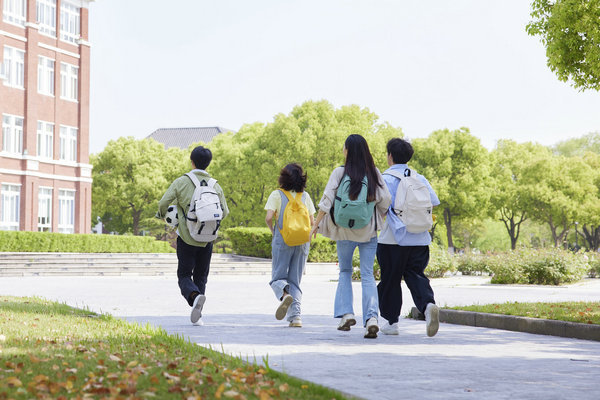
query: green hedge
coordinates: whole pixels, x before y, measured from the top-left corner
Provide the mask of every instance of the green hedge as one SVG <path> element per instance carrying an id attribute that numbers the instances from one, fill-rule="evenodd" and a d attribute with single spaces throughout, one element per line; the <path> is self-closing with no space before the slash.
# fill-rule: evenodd
<path id="1" fill-rule="evenodd" d="M 160 241 L 148 236 L 125 236 L 90 234 L 67 234 L 43 232 L 13 231 L 0 231 L 0 252 L 64 252 L 87 253 L 170 253 L 175 251 L 168 242 Z"/>
<path id="2" fill-rule="evenodd" d="M 271 258 L 272 254 L 271 242 L 272 240 L 272 235 L 268 227 L 238 227 L 236 228 L 228 228 L 225 232 L 229 239 L 233 253 L 248 256 L 266 258 Z M 337 256 L 335 242 L 323 236 L 319 236 L 312 240 L 308 260 L 310 262 L 337 262 Z"/>
<path id="3" fill-rule="evenodd" d="M 458 256 L 458 270 L 467 274 L 478 273 L 492 273 L 492 283 L 507 284 L 534 284 L 557 285 L 581 280 L 586 273 L 591 274 L 589 257 L 583 254 L 576 254 L 572 252 L 554 248 L 552 249 L 525 249 L 484 256 L 478 255 Z"/>

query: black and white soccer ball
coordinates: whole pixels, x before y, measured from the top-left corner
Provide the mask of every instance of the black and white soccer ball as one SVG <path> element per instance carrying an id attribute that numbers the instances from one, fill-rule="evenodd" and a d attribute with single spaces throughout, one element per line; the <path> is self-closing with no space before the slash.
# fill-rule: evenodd
<path id="1" fill-rule="evenodd" d="M 175 205 L 170 205 L 167 210 L 167 212 L 165 216 L 165 222 L 170 226 L 174 228 L 178 226 L 178 207 Z"/>

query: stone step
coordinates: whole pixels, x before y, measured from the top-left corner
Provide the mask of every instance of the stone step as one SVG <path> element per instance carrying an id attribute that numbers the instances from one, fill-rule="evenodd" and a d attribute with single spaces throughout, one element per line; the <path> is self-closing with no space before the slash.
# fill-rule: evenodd
<path id="1" fill-rule="evenodd" d="M 177 258 L 175 253 L 116 253 L 112 254 L 106 253 L 0 253 L 0 276 L 44 276 L 63 275 L 68 276 L 141 275 L 148 276 L 175 275 L 177 268 Z M 271 260 L 259 258 L 219 253 L 213 253 L 211 261 L 211 274 L 220 275 L 271 275 Z M 337 265 L 333 263 L 307 263 L 305 273 L 310 275 L 327 276 L 333 278 L 337 277 Z"/>

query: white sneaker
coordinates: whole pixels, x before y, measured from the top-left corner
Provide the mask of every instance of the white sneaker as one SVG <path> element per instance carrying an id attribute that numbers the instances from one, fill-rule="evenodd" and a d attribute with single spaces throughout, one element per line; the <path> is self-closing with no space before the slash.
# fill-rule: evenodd
<path id="1" fill-rule="evenodd" d="M 202 319 L 200 319 L 194 323 L 193 324 L 193 325 L 198 326 L 204 326 L 204 323 Z"/>
<path id="2" fill-rule="evenodd" d="M 390 325 L 387 321 L 381 326 L 380 330 L 383 334 L 388 335 L 399 335 L 399 327 L 397 322 Z"/>
<path id="3" fill-rule="evenodd" d="M 290 327 L 302 327 L 302 321 L 300 316 L 296 316 L 290 321 L 289 326 Z"/>
<path id="4" fill-rule="evenodd" d="M 427 336 L 431 337 L 435 335 L 438 331 L 439 327 L 439 307 L 433 303 L 429 303 L 426 308 L 424 313 L 426 322 L 426 330 Z"/>
<path id="5" fill-rule="evenodd" d="M 356 322 L 354 315 L 350 313 L 346 314 L 344 314 L 337 328 L 338 330 L 345 331 L 349 331 L 351 326 L 355 326 Z"/>
<path id="6" fill-rule="evenodd" d="M 196 324 L 200 319 L 202 315 L 202 311 L 204 303 L 205 303 L 206 297 L 205 295 L 199 294 L 195 299 L 192 306 L 192 310 L 191 312 L 190 319 L 193 324 Z"/>
<path id="7" fill-rule="evenodd" d="M 286 316 L 288 308 L 292 304 L 293 300 L 293 297 L 289 294 L 285 294 L 281 302 L 276 311 L 275 316 L 277 320 L 282 320 Z"/>
<path id="8" fill-rule="evenodd" d="M 377 325 L 377 320 L 375 317 L 371 317 L 371 318 L 367 320 L 366 324 L 365 335 L 364 333 L 364 338 L 375 338 L 377 337 L 377 333 L 379 330 L 378 323 Z"/>

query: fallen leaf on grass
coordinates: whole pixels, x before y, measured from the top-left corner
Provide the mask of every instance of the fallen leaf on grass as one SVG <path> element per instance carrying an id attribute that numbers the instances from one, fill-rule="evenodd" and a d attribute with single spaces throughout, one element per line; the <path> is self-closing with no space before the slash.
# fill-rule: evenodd
<path id="1" fill-rule="evenodd" d="M 22 383 L 18 378 L 14 377 L 7 377 L 5 381 L 8 386 L 11 387 L 21 387 L 22 385 Z"/>

